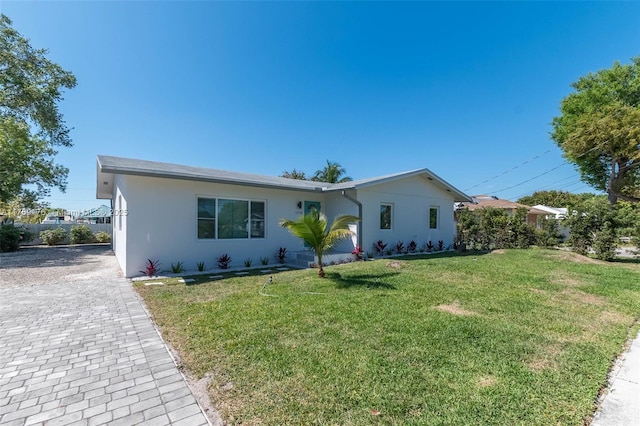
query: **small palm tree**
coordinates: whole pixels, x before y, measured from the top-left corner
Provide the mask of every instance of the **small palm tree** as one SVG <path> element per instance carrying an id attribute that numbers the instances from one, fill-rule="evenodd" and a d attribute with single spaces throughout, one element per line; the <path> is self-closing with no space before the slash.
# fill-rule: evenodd
<path id="1" fill-rule="evenodd" d="M 322 257 L 324 253 L 330 250 L 341 240 L 350 236 L 354 233 L 347 228 L 349 224 L 360 220 L 357 216 L 349 215 L 341 215 L 336 218 L 331 226 L 327 231 L 327 222 L 326 217 L 315 209 L 311 209 L 309 213 L 301 216 L 295 221 L 284 219 L 281 220 L 280 225 L 286 228 L 294 235 L 302 239 L 315 253 L 318 259 L 319 270 L 317 275 L 323 279 L 325 275 L 323 267 Z"/>

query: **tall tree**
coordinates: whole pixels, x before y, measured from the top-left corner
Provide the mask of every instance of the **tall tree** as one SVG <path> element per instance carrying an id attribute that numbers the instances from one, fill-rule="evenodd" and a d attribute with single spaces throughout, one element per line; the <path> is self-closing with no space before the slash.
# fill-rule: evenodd
<path id="1" fill-rule="evenodd" d="M 352 181 L 352 177 L 344 176 L 346 174 L 346 170 L 340 164 L 326 160 L 326 166 L 322 169 L 316 171 L 314 175 L 311 179 L 313 181 L 333 183 L 340 183 Z"/>
<path id="2" fill-rule="evenodd" d="M 564 191 L 552 190 L 544 190 L 540 191 L 537 191 L 530 195 L 522 197 L 516 201 L 527 206 L 544 205 L 552 207 L 567 207 L 571 208 L 596 195 L 589 193 L 576 194 Z"/>
<path id="3" fill-rule="evenodd" d="M 618 199 L 640 203 L 640 56 L 632 59 L 632 64 L 625 65 L 615 62 L 613 67 L 585 75 L 571 86 L 576 90 L 561 101 L 561 115 L 553 119 L 551 137 L 563 151 L 566 158 L 576 164 L 583 180 L 595 188 L 606 192 L 610 203 L 615 204 Z"/>
<path id="4" fill-rule="evenodd" d="M 76 80 L 74 75 L 47 59 L 47 49 L 34 49 L 27 39 L 11 27 L 12 21 L 6 16 L 0 13 L 0 202 L 7 202 L 22 194 L 29 197 L 46 195 L 52 186 L 65 191 L 68 169 L 55 163 L 56 146 L 72 146 L 69 130 L 57 105 L 62 99 L 61 90 L 75 88 Z M 35 189 L 29 190 L 26 185 L 34 185 Z"/>
<path id="5" fill-rule="evenodd" d="M 306 176 L 304 171 L 298 171 L 298 170 L 294 168 L 291 172 L 287 171 L 284 171 L 280 176 L 280 177 L 292 179 L 303 180 L 307 180 Z"/>
<path id="6" fill-rule="evenodd" d="M 294 235 L 302 239 L 315 253 L 318 259 L 319 270 L 317 275 L 323 279 L 325 275 L 322 258 L 324 253 L 330 250 L 340 241 L 352 235 L 352 231 L 348 230 L 348 225 L 360 220 L 357 216 L 347 215 L 341 215 L 336 217 L 330 228 L 327 231 L 327 221 L 326 216 L 322 214 L 315 209 L 311 209 L 310 213 L 300 216 L 296 221 L 284 219 L 280 221 L 280 225 L 286 228 Z"/>

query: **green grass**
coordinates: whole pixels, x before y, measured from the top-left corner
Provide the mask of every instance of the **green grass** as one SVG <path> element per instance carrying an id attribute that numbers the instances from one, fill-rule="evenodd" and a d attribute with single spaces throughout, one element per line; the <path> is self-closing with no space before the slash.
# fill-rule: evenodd
<path id="1" fill-rule="evenodd" d="M 640 315 L 640 264 L 603 264 L 563 252 L 543 250 L 515 250 L 489 254 L 441 254 L 353 263 L 327 268 L 327 279 L 318 279 L 314 269 L 273 273 L 273 282 L 265 288 L 266 297 L 258 293 L 269 277 L 257 274 L 207 282 L 201 275 L 195 284 L 187 285 L 171 281 L 164 286 L 136 286 L 166 338 L 179 352 L 186 369 L 194 376 L 214 375 L 209 391 L 213 404 L 230 424 L 443 425 L 479 424 L 578 425 L 588 422 L 611 365 L 637 327 L 636 320 Z"/>

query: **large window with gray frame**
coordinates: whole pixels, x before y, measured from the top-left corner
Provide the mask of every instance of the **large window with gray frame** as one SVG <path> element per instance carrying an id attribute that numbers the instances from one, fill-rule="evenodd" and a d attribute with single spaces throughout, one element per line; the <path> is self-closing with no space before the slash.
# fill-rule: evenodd
<path id="1" fill-rule="evenodd" d="M 197 239 L 249 239 L 265 237 L 265 202 L 261 201 L 218 198 L 198 197 L 197 218 Z"/>

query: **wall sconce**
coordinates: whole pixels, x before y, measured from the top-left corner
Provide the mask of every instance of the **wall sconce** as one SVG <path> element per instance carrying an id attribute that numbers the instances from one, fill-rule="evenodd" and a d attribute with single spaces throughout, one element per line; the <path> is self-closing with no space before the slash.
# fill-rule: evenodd
<path id="1" fill-rule="evenodd" d="M 302 208 L 302 202 L 300 201 L 297 202 L 297 207 L 298 209 Z"/>

